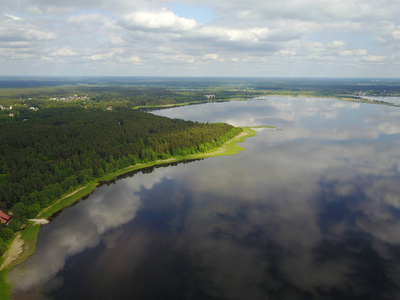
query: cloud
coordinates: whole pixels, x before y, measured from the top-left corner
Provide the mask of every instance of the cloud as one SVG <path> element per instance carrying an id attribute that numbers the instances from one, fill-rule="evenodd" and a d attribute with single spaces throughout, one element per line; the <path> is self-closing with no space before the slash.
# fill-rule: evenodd
<path id="1" fill-rule="evenodd" d="M 88 58 L 88 59 L 96 61 L 108 59 L 112 58 L 114 55 L 114 53 L 105 53 L 103 54 L 98 54 L 92 55 L 86 58 Z"/>
<path id="2" fill-rule="evenodd" d="M 194 63 L 195 61 L 194 57 L 189 55 L 181 54 L 179 54 L 173 57 L 174 60 L 188 63 Z"/>
<path id="3" fill-rule="evenodd" d="M 400 27 L 396 27 L 396 29 L 392 31 L 392 35 L 395 40 L 400 40 Z"/>
<path id="4" fill-rule="evenodd" d="M 77 52 L 73 51 L 70 47 L 66 46 L 52 53 L 52 56 L 76 56 L 77 54 Z"/>
<path id="5" fill-rule="evenodd" d="M 381 132 L 388 135 L 399 134 L 400 132 L 400 124 L 391 123 L 387 122 L 385 122 L 380 124 L 379 124 L 378 128 L 380 132 Z"/>
<path id="6" fill-rule="evenodd" d="M 11 41 L 9 42 L 3 41 L 1 42 L 0 43 L 0 48 L 24 48 L 29 47 L 30 43 L 27 41 Z"/>
<path id="7" fill-rule="evenodd" d="M 56 34 L 50 31 L 46 31 L 39 27 L 25 22 L 13 22 L 10 24 L 0 22 L 0 41 L 30 41 L 51 40 L 56 38 Z"/>
<path id="8" fill-rule="evenodd" d="M 53 230 L 47 237 L 53 242 L 45 241 L 40 245 L 38 245 L 37 250 L 30 259 L 27 267 L 22 270 L 18 268 L 13 269 L 13 274 L 9 277 L 13 283 L 13 287 L 17 290 L 28 290 L 33 286 L 47 282 L 55 276 L 64 267 L 66 259 L 85 250 L 96 246 L 105 239 L 105 243 L 110 247 L 110 236 L 106 235 L 108 231 L 118 228 L 134 219 L 138 210 L 141 208 L 142 202 L 140 196 L 136 193 L 141 189 L 150 189 L 161 179 L 156 176 L 144 176 L 135 181 L 123 180 L 118 183 L 121 189 L 111 186 L 105 191 L 97 191 L 91 197 L 91 201 L 82 202 L 74 207 L 71 213 L 67 213 L 65 221 L 68 223 L 68 227 L 63 223 L 56 220 L 52 221 Z M 47 261 L 43 265 L 43 259 Z"/>
<path id="9" fill-rule="evenodd" d="M 198 26 L 197 22 L 193 19 L 186 18 L 180 17 L 175 14 L 171 11 L 165 8 L 161 9 L 163 10 L 157 11 L 138 11 L 127 15 L 122 18 L 120 22 L 121 25 L 129 29 L 154 30 L 166 31 L 179 32 L 184 31 L 188 31 L 192 30 Z"/>
<path id="10" fill-rule="evenodd" d="M 121 57 L 118 59 L 122 62 L 128 63 L 139 64 L 143 62 L 143 60 L 138 56 L 131 56 L 129 57 Z"/>
<path id="11" fill-rule="evenodd" d="M 186 115 L 189 110 L 191 120 L 211 121 L 229 119 L 245 125 L 288 124 L 286 128 L 278 133 L 264 129 L 254 138 L 245 141 L 253 159 L 248 159 L 247 151 L 230 158 L 194 162 L 196 172 L 182 164 L 173 168 L 160 168 L 149 174 L 138 174 L 134 177 L 97 190 L 90 198 L 63 212 L 62 216 L 54 219 L 38 244 L 37 251 L 27 262 L 32 265 L 20 265 L 10 273 L 10 278 L 21 288 L 38 280 L 46 283 L 62 269 L 68 257 L 104 242 L 106 248 L 98 247 L 92 257 L 102 269 L 106 282 L 119 279 L 112 273 L 115 269 L 122 278 L 118 255 L 129 260 L 119 259 L 130 275 L 135 268 L 133 262 L 148 262 L 151 244 L 160 246 L 160 231 L 176 253 L 190 253 L 186 258 L 201 272 L 195 272 L 196 283 L 206 282 L 207 286 L 217 283 L 219 297 L 243 299 L 259 292 L 260 283 L 267 282 L 270 289 L 285 287 L 285 295 L 290 295 L 294 289 L 301 295 L 326 296 L 325 292 L 345 293 L 351 298 L 359 298 L 370 291 L 349 290 L 348 286 L 360 287 L 360 282 L 368 282 L 369 274 L 365 274 L 365 258 L 359 255 L 364 249 L 373 253 L 376 261 L 392 263 L 397 257 L 393 247 L 400 243 L 398 170 L 392 165 L 399 161 L 398 140 L 374 139 L 370 132 L 390 124 L 400 125 L 399 111 L 383 106 L 372 110 L 364 104 L 325 99 L 268 97 L 268 101 L 233 102 L 228 106 L 220 103 L 160 111 L 160 115 L 170 111 L 170 117 Z M 384 281 L 395 285 L 394 290 L 398 292 L 398 270 L 383 268 Z M 124 226 L 137 216 L 144 217 L 147 222 L 136 219 L 140 226 L 126 232 Z M 169 256 L 176 262 L 176 256 L 164 250 L 162 258 L 166 266 L 170 266 Z M 326 114 L 336 114 L 335 122 L 325 121 Z M 163 223 L 155 221 L 147 216 L 162 216 Z M 144 191 L 160 183 L 159 189 Z M 107 252 L 108 247 L 118 251 Z M 157 272 L 161 264 L 155 264 Z M 397 299 L 398 295 L 389 298 Z"/>
<path id="12" fill-rule="evenodd" d="M 371 21 L 396 20 L 400 10 L 395 0 L 374 1 L 368 0 L 356 0 L 352 1 L 338 0 L 327 0 L 323 1 L 310 0 L 292 0 L 284 2 L 276 0 L 261 2 L 254 0 L 250 0 L 242 3 L 238 2 L 232 3 L 229 1 L 220 1 L 216 7 L 216 13 L 223 16 L 225 18 L 229 16 L 237 16 L 237 12 L 245 12 L 245 15 L 257 21 L 262 20 L 262 16 L 267 19 L 290 19 L 314 21 L 319 22 L 337 20 L 354 20 Z M 206 4 L 212 5 L 213 0 L 207 0 Z"/>
<path id="13" fill-rule="evenodd" d="M 258 43 L 264 40 L 266 40 L 270 33 L 268 28 L 251 28 L 246 30 L 238 29 L 224 28 L 212 26 L 204 26 L 200 31 L 200 35 L 207 37 L 213 37 L 218 40 L 234 42 L 243 42 Z"/>
<path id="14" fill-rule="evenodd" d="M 363 57 L 363 60 L 373 62 L 379 62 L 384 60 L 386 58 L 383 56 L 371 55 L 367 55 Z"/>
<path id="15" fill-rule="evenodd" d="M 7 14 L 5 14 L 3 15 L 15 21 L 22 21 L 23 19 L 19 17 L 13 15 Z"/>
<path id="16" fill-rule="evenodd" d="M 5 12 L 0 20 L 0 47 L 15 49 L 14 55 L 21 57 L 29 50 L 37 60 L 28 60 L 23 64 L 13 64 L 12 68 L 6 66 L 0 70 L 0 75 L 24 71 L 30 66 L 38 72 L 52 68 L 50 62 L 39 61 L 41 57 L 52 57 L 64 66 L 63 75 L 67 70 L 72 76 L 77 61 L 108 59 L 110 72 L 114 72 L 117 67 L 125 75 L 151 75 L 154 70 L 165 75 L 171 75 L 171 69 L 175 69 L 178 75 L 192 75 L 194 70 L 187 69 L 180 58 L 190 56 L 187 62 L 204 61 L 196 66 L 205 73 L 213 72 L 212 76 L 228 76 L 232 74 L 249 74 L 253 76 L 350 76 L 394 76 L 398 71 L 396 65 L 400 59 L 400 28 L 398 24 L 399 6 L 396 1 L 386 0 L 381 1 L 361 0 L 350 1 L 338 0 L 315 1 L 295 0 L 282 1 L 274 0 L 261 2 L 253 0 L 247 2 L 206 0 L 202 2 L 202 9 L 214 17 L 203 23 L 196 22 L 200 15 L 193 9 L 199 4 L 192 0 L 179 0 L 172 3 L 163 0 L 135 1 L 87 0 L 55 1 L 39 0 L 6 1 L 2 7 Z M 114 52 L 114 47 L 124 48 L 124 58 L 131 56 L 141 57 L 143 67 L 138 74 L 133 68 L 121 69 L 121 56 L 115 55 L 107 58 L 105 54 Z M 77 54 L 68 56 L 52 54 L 66 46 Z M 209 53 L 218 55 L 217 65 L 204 63 Z M 84 64 L 81 69 L 99 76 L 93 65 L 86 70 Z M 0 59 L 5 60 L 9 58 L 2 49 Z M 18 47 L 17 42 L 30 42 Z M 107 75 L 106 69 L 102 69 L 102 75 Z"/>
<path id="17" fill-rule="evenodd" d="M 217 55 L 219 54 L 211 53 L 209 54 L 205 54 L 203 57 L 203 59 L 208 60 L 217 60 L 219 56 Z"/>
<path id="18" fill-rule="evenodd" d="M 99 23 L 103 23 L 106 18 L 105 19 L 103 15 L 99 14 L 91 13 L 93 14 L 86 14 L 74 15 L 67 18 L 66 21 L 67 23 L 76 24 L 83 25 L 81 24 Z"/>
<path id="19" fill-rule="evenodd" d="M 342 40 L 335 40 L 332 42 L 328 43 L 328 47 L 330 48 L 337 49 L 343 49 L 347 44 L 347 42 Z"/>
<path id="20" fill-rule="evenodd" d="M 251 12 L 248 10 L 242 10 L 237 13 L 237 17 L 240 19 L 243 19 L 249 16 Z"/>

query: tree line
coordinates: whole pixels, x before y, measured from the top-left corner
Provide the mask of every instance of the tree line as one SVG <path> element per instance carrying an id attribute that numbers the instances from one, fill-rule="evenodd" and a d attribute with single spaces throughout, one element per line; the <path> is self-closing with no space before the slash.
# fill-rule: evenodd
<path id="1" fill-rule="evenodd" d="M 61 196 L 94 179 L 128 166 L 151 161 L 206 151 L 219 146 L 242 130 L 223 123 L 201 123 L 167 118 L 136 110 L 122 109 L 115 111 L 106 111 L 98 109 L 87 109 L 76 107 L 58 107 L 25 112 L 23 120 L 10 122 L 0 120 L 0 208 L 5 212 L 11 210 L 15 216 L 8 227 L 16 231 L 26 218 L 35 217 L 40 210 L 48 206 Z"/>

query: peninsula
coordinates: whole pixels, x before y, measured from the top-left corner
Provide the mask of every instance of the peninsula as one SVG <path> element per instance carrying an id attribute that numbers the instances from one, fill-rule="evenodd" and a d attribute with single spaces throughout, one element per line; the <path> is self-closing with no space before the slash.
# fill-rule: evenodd
<path id="1" fill-rule="evenodd" d="M 246 137 L 254 135 L 255 131 L 248 128 L 238 128 L 222 123 L 202 123 L 180 120 L 173 120 L 137 110 L 120 108 L 115 110 L 73 107 L 56 107 L 33 109 L 27 110 L 23 106 L 12 109 L 22 118 L 7 119 L 0 122 L 1 130 L 0 139 L 3 146 L 1 149 L 0 176 L 2 188 L 0 192 L 2 210 L 14 215 L 8 225 L 0 228 L 0 248 L 3 252 L 0 274 L 0 294 L 9 294 L 10 288 L 6 282 L 7 273 L 14 266 L 22 262 L 35 251 L 36 238 L 41 224 L 45 223 L 54 213 L 89 194 L 101 183 L 106 182 L 126 173 L 157 165 L 214 156 L 234 154 L 243 149 L 235 143 L 243 141 Z"/>

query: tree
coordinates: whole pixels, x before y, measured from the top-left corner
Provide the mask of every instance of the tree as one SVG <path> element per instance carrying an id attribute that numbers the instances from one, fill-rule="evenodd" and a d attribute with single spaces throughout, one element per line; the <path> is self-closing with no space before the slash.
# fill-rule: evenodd
<path id="1" fill-rule="evenodd" d="M 1 227 L 0 230 L 0 238 L 5 241 L 7 241 L 11 239 L 12 237 L 13 239 L 14 234 L 13 230 L 12 230 L 9 228 L 5 227 Z"/>

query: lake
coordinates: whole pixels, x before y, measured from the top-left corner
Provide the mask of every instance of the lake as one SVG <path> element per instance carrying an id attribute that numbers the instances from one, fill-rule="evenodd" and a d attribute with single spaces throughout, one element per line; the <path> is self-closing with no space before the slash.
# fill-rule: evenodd
<path id="1" fill-rule="evenodd" d="M 390 96 L 382 97 L 384 96 L 364 96 L 364 98 L 371 100 L 379 101 L 399 106 L 400 104 L 400 97 Z"/>
<path id="2" fill-rule="evenodd" d="M 203 122 L 226 122 L 236 126 L 273 126 L 277 128 L 257 128 L 257 134 L 240 145 L 247 149 L 234 156 L 216 157 L 143 170 L 102 186 L 86 199 L 63 211 L 40 230 L 36 252 L 27 261 L 12 270 L 9 277 L 14 287 L 13 299 L 400 299 L 400 179 L 398 166 L 400 159 L 400 108 L 387 106 L 347 102 L 334 99 L 275 97 L 265 97 L 244 101 L 205 104 L 155 111 L 154 114 Z"/>

